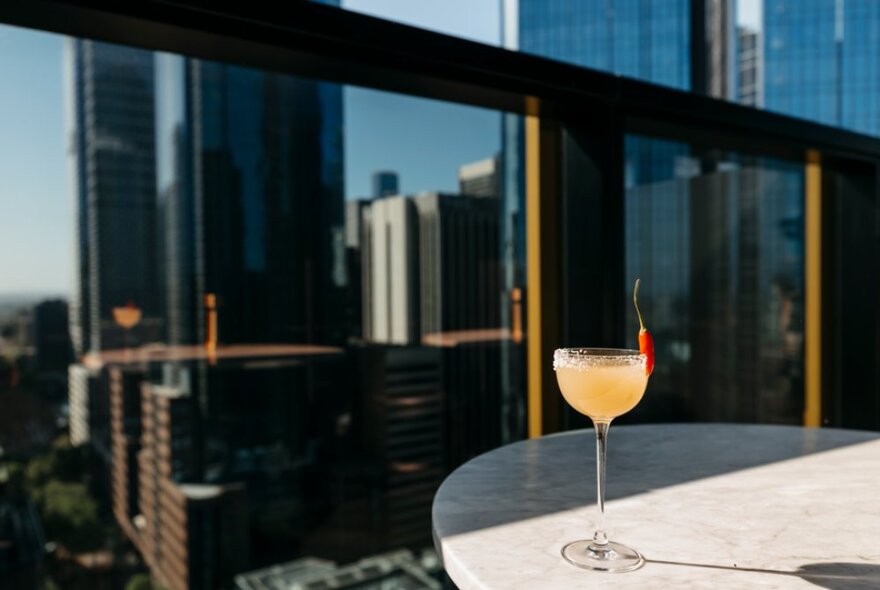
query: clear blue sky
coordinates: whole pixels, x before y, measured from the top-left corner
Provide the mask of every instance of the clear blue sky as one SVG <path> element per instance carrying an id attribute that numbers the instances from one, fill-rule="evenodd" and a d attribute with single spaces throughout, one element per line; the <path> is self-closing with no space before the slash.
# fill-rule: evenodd
<path id="1" fill-rule="evenodd" d="M 69 192 L 64 132 L 62 62 L 63 41 L 61 36 L 0 25 L 0 152 L 0 295 L 19 293 L 67 293 L 72 285 L 73 245 L 72 199 Z M 347 88 L 345 101 L 346 195 L 350 198 L 369 194 L 371 172 L 380 169 L 396 169 L 400 174 L 402 191 L 455 190 L 458 165 L 489 156 L 497 152 L 500 142 L 498 113 L 358 88 Z M 499 34 L 499 0 L 350 0 L 344 4 L 351 9 L 497 45 Z"/>
<path id="2" fill-rule="evenodd" d="M 67 183 L 62 104 L 61 37 L 0 25 L 0 177 L 0 293 L 35 292 L 66 293 L 72 281 L 72 208 Z"/>

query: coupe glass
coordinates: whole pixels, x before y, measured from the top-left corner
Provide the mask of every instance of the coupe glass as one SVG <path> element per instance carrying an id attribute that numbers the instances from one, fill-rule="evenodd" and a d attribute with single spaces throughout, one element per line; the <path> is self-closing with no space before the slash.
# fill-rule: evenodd
<path id="1" fill-rule="evenodd" d="M 571 542 L 561 549 L 563 557 L 572 564 L 582 568 L 609 572 L 624 572 L 637 569 L 644 564 L 644 559 L 638 551 L 620 543 L 608 540 L 605 530 L 605 509 L 604 505 L 607 437 L 611 421 L 635 407 L 642 398 L 648 382 L 647 357 L 636 350 L 600 348 L 570 348 L 555 350 L 553 364 L 560 390 L 569 405 L 592 420 L 597 435 L 597 488 L 599 515 L 597 527 L 592 539 Z"/>

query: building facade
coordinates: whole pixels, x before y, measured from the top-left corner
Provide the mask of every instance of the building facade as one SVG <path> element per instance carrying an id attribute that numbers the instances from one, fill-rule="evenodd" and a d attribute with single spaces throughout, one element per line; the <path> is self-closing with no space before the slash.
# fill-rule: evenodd
<path id="1" fill-rule="evenodd" d="M 764 0 L 763 5 L 763 23 L 764 107 L 770 110 L 874 135 L 880 135 L 880 79 L 877 75 L 880 64 L 880 37 L 876 34 L 880 17 L 880 5 L 870 0 L 814 0 L 797 4 L 780 0 Z"/>
<path id="2" fill-rule="evenodd" d="M 74 285 L 70 305 L 70 332 L 76 354 L 80 356 L 86 352 L 160 340 L 163 334 L 162 311 L 159 283 L 155 180 L 154 79 L 153 52 L 81 39 L 68 39 L 65 46 L 66 114 L 70 179 L 75 219 L 75 250 Z M 128 331 L 114 322 L 113 309 L 130 304 L 138 307 L 143 314 L 140 323 Z"/>
<path id="3" fill-rule="evenodd" d="M 342 340 L 344 332 L 345 247 L 342 184 L 342 99 L 340 86 L 233 66 L 166 55 L 158 56 L 158 189 L 165 257 L 169 338 L 173 344 L 205 341 L 205 296 L 213 293 L 217 306 L 218 342 L 324 342 Z"/>

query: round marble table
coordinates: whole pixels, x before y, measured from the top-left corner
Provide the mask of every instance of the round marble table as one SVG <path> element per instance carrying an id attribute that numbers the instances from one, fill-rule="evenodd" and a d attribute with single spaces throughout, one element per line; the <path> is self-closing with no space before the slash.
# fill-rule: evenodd
<path id="1" fill-rule="evenodd" d="M 611 574 L 581 570 L 565 562 L 559 552 L 567 541 L 591 537 L 595 520 L 595 445 L 593 430 L 572 432 L 508 445 L 475 458 L 452 473 L 437 491 L 433 507 L 434 540 L 449 575 L 461 590 L 687 588 L 777 588 L 880 589 L 880 433 L 761 425 L 676 424 L 611 427 L 609 439 L 606 510 L 610 537 L 638 549 L 646 559 L 645 567 L 631 573 Z"/>

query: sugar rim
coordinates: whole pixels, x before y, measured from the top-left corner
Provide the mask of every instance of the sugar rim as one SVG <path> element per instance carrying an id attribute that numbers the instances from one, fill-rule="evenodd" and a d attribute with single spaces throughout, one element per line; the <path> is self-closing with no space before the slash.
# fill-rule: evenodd
<path id="1" fill-rule="evenodd" d="M 566 348 L 554 350 L 553 369 L 567 368 L 580 370 L 600 366 L 646 366 L 647 357 L 639 351 L 628 349 L 598 348 Z"/>

